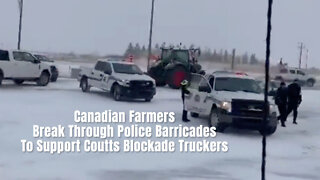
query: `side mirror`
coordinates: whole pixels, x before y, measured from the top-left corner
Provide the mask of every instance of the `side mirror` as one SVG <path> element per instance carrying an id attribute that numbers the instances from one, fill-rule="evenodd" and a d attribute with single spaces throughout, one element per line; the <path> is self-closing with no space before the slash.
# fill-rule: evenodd
<path id="1" fill-rule="evenodd" d="M 37 59 L 34 59 L 33 62 L 34 64 L 38 64 L 42 62 L 41 61 Z"/>
<path id="2" fill-rule="evenodd" d="M 111 71 L 106 71 L 103 73 L 110 75 L 112 74 Z"/>
<path id="3" fill-rule="evenodd" d="M 202 92 L 211 93 L 211 89 L 208 85 L 206 86 L 199 86 L 199 92 Z"/>

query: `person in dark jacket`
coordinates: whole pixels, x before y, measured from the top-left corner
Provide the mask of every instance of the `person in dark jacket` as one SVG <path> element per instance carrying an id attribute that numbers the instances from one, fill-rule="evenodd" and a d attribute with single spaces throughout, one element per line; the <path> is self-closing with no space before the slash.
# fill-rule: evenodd
<path id="1" fill-rule="evenodd" d="M 287 115 L 289 115 L 293 110 L 293 124 L 297 124 L 297 122 L 298 108 L 302 101 L 301 88 L 299 84 L 298 85 L 298 80 L 295 80 L 293 83 L 288 86 L 288 106 Z"/>
<path id="2" fill-rule="evenodd" d="M 183 110 L 182 121 L 187 122 L 191 121 L 187 118 L 187 116 L 188 112 L 185 107 L 185 94 L 189 94 L 190 93 L 187 88 L 189 83 L 187 82 L 189 81 L 185 80 L 181 82 L 181 94 L 183 105 Z"/>
<path id="3" fill-rule="evenodd" d="M 280 115 L 278 116 L 278 120 L 281 120 L 281 125 L 282 127 L 286 127 L 285 123 L 287 118 L 287 111 L 288 95 L 288 91 L 285 82 L 281 82 L 280 87 L 277 89 L 275 97 L 275 103 L 278 107 L 278 108 Z"/>

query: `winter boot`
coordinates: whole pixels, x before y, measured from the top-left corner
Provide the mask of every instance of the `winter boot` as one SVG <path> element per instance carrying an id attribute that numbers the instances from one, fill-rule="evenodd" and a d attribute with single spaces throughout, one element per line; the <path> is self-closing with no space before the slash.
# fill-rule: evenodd
<path id="1" fill-rule="evenodd" d="M 190 121 L 187 117 L 188 112 L 184 110 L 183 109 L 182 121 L 185 122 L 189 122 Z"/>

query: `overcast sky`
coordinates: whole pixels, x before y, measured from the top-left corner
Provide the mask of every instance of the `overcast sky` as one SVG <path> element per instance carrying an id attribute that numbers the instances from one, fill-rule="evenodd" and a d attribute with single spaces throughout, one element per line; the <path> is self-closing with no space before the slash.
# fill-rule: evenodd
<path id="1" fill-rule="evenodd" d="M 102 54 L 122 54 L 126 48 L 129 42 L 138 42 L 147 45 L 149 28 L 151 0 L 25 0 L 23 27 L 22 49 L 38 51 L 65 52 L 89 53 L 96 52 Z M 264 58 L 265 48 L 267 0 L 156 0 L 154 35 L 154 42 L 160 43 L 165 42 L 177 44 L 181 42 L 186 45 L 195 44 L 203 48 L 208 47 L 212 49 L 226 49 L 230 51 L 235 47 L 239 53 L 256 53 L 259 58 Z M 304 42 L 309 50 L 309 66 L 315 66 L 320 67 L 320 53 L 319 49 L 320 35 L 319 10 L 320 0 L 274 0 L 273 28 L 272 37 L 272 58 L 274 64 L 282 57 L 293 66 L 297 66 L 299 54 L 298 49 L 298 42 Z M 0 32 L 0 48 L 16 48 L 18 25 L 18 6 L 16 0 L 0 0 L 0 17 L 1 21 Z"/>

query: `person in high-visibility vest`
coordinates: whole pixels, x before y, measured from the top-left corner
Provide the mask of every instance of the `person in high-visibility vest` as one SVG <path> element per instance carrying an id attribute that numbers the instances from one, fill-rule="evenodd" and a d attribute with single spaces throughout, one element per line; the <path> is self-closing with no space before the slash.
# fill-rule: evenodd
<path id="1" fill-rule="evenodd" d="M 185 94 L 189 94 L 190 93 L 188 89 L 186 88 L 189 86 L 189 82 L 186 80 L 185 80 L 181 82 L 181 93 L 183 105 L 183 108 L 182 121 L 187 122 L 191 121 L 187 118 L 187 116 L 188 112 L 185 107 Z"/>

